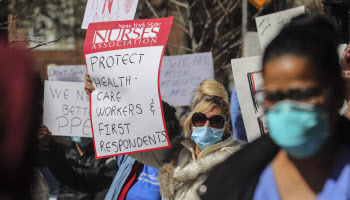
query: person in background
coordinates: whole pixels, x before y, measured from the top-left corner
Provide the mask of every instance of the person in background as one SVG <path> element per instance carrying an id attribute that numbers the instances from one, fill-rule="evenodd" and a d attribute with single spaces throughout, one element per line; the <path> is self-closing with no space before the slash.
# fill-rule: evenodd
<path id="1" fill-rule="evenodd" d="M 199 199 L 196 191 L 200 185 L 204 182 L 210 172 L 219 164 L 243 146 L 245 142 L 233 140 L 232 135 L 229 131 L 230 106 L 228 100 L 228 96 L 223 85 L 215 81 L 203 80 L 193 99 L 191 107 L 191 111 L 184 123 L 184 135 L 178 138 L 173 141 L 170 149 L 163 149 L 131 154 L 129 156 L 148 166 L 159 169 L 158 176 L 161 198 L 164 199 Z M 95 89 L 87 72 L 85 79 L 87 80 L 85 87 L 86 92 L 91 92 Z"/>
<path id="2" fill-rule="evenodd" d="M 117 158 L 119 169 L 117 174 L 112 184 L 106 197 L 106 200 L 146 200 L 150 199 L 154 200 L 161 199 L 161 196 L 159 190 L 158 169 L 143 164 L 137 161 L 133 158 L 127 155 L 122 156 L 118 156 Z M 179 136 L 180 132 L 180 126 L 175 113 L 176 112 L 175 108 L 171 106 L 167 103 L 163 101 L 162 103 L 164 115 L 164 118 L 169 138 L 170 141 Z"/>
<path id="3" fill-rule="evenodd" d="M 266 48 L 263 58 L 263 73 L 265 88 L 265 98 L 264 105 L 267 115 L 269 134 L 254 141 L 232 156 L 213 173 L 202 186 L 207 188 L 204 192 L 199 191 L 203 199 L 253 199 L 257 200 L 264 199 L 276 200 L 281 199 L 314 199 L 325 200 L 334 199 L 341 200 L 350 199 L 350 136 L 348 132 L 350 128 L 350 121 L 338 114 L 345 98 L 344 87 L 337 50 L 338 42 L 338 33 L 331 22 L 323 16 L 317 15 L 302 15 L 293 19 L 272 41 Z"/>
<path id="4" fill-rule="evenodd" d="M 235 140 L 239 140 L 243 141 L 248 142 L 248 141 L 243 120 L 242 114 L 238 98 L 236 88 L 235 86 L 232 92 L 231 99 L 230 104 L 231 102 L 231 107 L 230 111 L 231 117 L 232 126 L 233 134 L 233 139 Z"/>
<path id="5" fill-rule="evenodd" d="M 108 200 L 146 200 L 150 199 L 155 200 L 160 200 L 161 196 L 159 190 L 158 169 L 144 164 L 139 162 L 133 158 L 128 155 L 116 156 L 117 164 L 119 169 L 116 175 L 105 199 Z M 176 112 L 175 108 L 171 106 L 166 102 L 162 101 L 163 110 L 166 127 L 170 142 L 172 142 L 174 138 L 178 137 L 180 134 L 180 125 L 175 113 Z M 93 93 L 94 88 L 91 82 L 88 72 L 87 72 L 85 77 L 86 81 L 85 90 L 89 95 L 92 91 Z"/>
<path id="6" fill-rule="evenodd" d="M 46 151 L 46 158 L 48 167 L 55 177 L 60 183 L 59 191 L 57 199 L 60 200 L 93 199 L 99 200 L 100 199 L 104 199 L 116 173 L 118 169 L 116 165 L 115 159 L 96 159 L 93 145 L 92 138 L 74 136 L 69 146 L 56 142 L 52 139 L 51 132 L 44 124 L 38 134 L 38 139 L 40 142 L 41 151 Z"/>
<path id="7" fill-rule="evenodd" d="M 159 169 L 160 192 L 163 199 L 189 199 L 194 200 L 199 198 L 196 191 L 215 167 L 226 160 L 229 156 L 233 154 L 245 144 L 241 141 L 233 140 L 232 135 L 229 131 L 230 106 L 228 100 L 228 96 L 223 85 L 215 81 L 210 81 L 206 80 L 201 82 L 200 86 L 193 98 L 191 107 L 191 111 L 184 123 L 184 135 L 173 142 L 171 150 L 158 150 L 132 154 L 130 156 L 145 164 Z"/>
<path id="8" fill-rule="evenodd" d="M 11 49 L 6 46 L 0 45 L 0 58 L 1 62 L 0 87 L 1 91 L 0 100 L 0 166 L 0 199 L 5 200 L 13 200 L 32 199 L 31 188 L 33 177 L 33 169 L 32 160 L 34 153 L 34 148 L 36 145 L 35 135 L 40 127 L 40 114 L 39 105 L 37 100 L 41 98 L 38 89 L 38 74 L 33 64 L 31 57 L 28 53 L 15 49 Z"/>

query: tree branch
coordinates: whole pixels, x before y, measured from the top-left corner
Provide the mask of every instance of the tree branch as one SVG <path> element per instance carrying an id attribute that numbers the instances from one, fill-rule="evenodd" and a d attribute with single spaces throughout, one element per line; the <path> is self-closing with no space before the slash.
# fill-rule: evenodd
<path id="1" fill-rule="evenodd" d="M 207 34 L 207 30 L 208 31 L 210 26 L 208 25 L 211 24 L 212 20 L 211 15 L 207 7 L 205 2 L 203 0 L 201 1 L 207 15 L 206 24 L 205 22 L 204 28 L 202 32 L 201 38 L 198 44 L 196 49 L 195 49 L 197 53 L 198 47 L 201 47 L 203 44 L 205 39 L 209 37 L 209 34 Z"/>
<path id="2" fill-rule="evenodd" d="M 179 7 L 178 5 L 175 5 L 178 15 L 180 18 L 182 25 L 185 26 L 186 24 L 186 23 L 183 17 Z"/>
<path id="3" fill-rule="evenodd" d="M 176 0 L 168 0 L 171 2 L 179 6 L 183 7 L 187 9 L 189 8 L 189 5 L 178 1 Z"/>
<path id="4" fill-rule="evenodd" d="M 174 17 L 174 22 L 187 34 L 190 36 L 190 33 L 188 29 L 184 26 L 175 18 Z"/>
<path id="5" fill-rule="evenodd" d="M 174 47 L 181 48 L 179 49 L 185 50 L 189 52 L 193 53 L 192 49 L 189 48 L 184 46 L 180 45 L 173 44 L 168 42 L 167 45 Z"/>
<path id="6" fill-rule="evenodd" d="M 156 18 L 159 18 L 158 14 L 156 13 L 153 7 L 150 3 L 149 0 L 145 0 L 145 4 L 146 3 L 148 7 Z"/>
<path id="7" fill-rule="evenodd" d="M 52 43 L 56 42 L 60 40 L 60 37 L 56 39 L 45 43 L 41 43 L 33 47 L 23 50 L 23 51 L 27 51 L 37 48 L 41 46 L 45 46 Z"/>

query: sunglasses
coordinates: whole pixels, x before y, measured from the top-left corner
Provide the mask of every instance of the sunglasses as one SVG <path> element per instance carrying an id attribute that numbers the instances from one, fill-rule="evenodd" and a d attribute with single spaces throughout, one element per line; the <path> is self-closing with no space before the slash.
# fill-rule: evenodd
<path id="1" fill-rule="evenodd" d="M 285 99 L 288 99 L 297 101 L 301 101 L 310 99 L 310 98 L 318 96 L 322 93 L 322 89 L 318 88 L 300 88 L 296 89 L 292 89 L 285 91 L 266 91 L 265 89 L 265 99 L 266 99 L 271 102 L 276 102 L 281 101 Z"/>
<path id="2" fill-rule="evenodd" d="M 197 112 L 192 115 L 192 125 L 196 127 L 198 127 L 203 126 L 209 119 L 209 126 L 215 128 L 220 129 L 224 128 L 226 122 L 223 116 L 219 115 L 214 115 L 209 118 L 206 117 L 206 115 L 200 112 Z"/>

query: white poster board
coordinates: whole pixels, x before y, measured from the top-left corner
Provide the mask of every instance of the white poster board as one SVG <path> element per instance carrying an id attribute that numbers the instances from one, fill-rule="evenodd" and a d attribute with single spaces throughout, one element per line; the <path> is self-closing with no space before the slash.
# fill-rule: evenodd
<path id="1" fill-rule="evenodd" d="M 90 24 L 86 35 L 84 47 L 85 59 L 89 74 L 96 89 L 90 96 L 91 118 L 96 157 L 101 158 L 152 150 L 170 147 L 164 122 L 159 85 L 159 81 L 161 62 L 171 27 L 173 17 L 163 18 L 138 20 L 97 23 Z"/>
<path id="2" fill-rule="evenodd" d="M 44 105 L 43 124 L 47 126 L 53 135 L 62 136 L 71 136 L 92 137 L 91 125 L 90 120 L 89 101 L 89 97 L 84 90 L 85 83 L 81 82 L 74 82 L 52 81 L 45 81 L 44 100 Z"/>
<path id="3" fill-rule="evenodd" d="M 250 142 L 262 135 L 266 134 L 268 130 L 267 128 L 266 119 L 263 108 L 262 103 L 263 94 L 264 90 L 263 89 L 264 85 L 262 73 L 261 56 L 257 56 L 253 57 L 244 58 L 236 59 L 232 59 L 231 62 L 235 85 L 237 90 L 237 94 L 241 109 L 244 123 L 247 135 L 248 142 Z"/>
<path id="4" fill-rule="evenodd" d="M 262 54 L 261 51 L 260 43 L 258 33 L 256 32 L 247 32 L 245 36 L 244 37 L 243 54 L 244 57 L 248 57 L 260 55 Z"/>
<path id="5" fill-rule="evenodd" d="M 286 24 L 290 22 L 292 18 L 305 13 L 305 9 L 304 6 L 299 6 L 301 7 L 298 7 L 275 13 L 258 17 L 255 18 L 261 46 L 262 49 L 265 49 L 266 47 L 270 42 L 279 32 L 283 27 Z"/>
<path id="6" fill-rule="evenodd" d="M 210 52 L 206 52 L 204 53 L 200 53 L 183 55 L 173 56 L 164 56 L 162 63 L 160 77 L 160 88 L 161 92 L 162 100 L 168 103 L 173 106 L 189 106 L 191 103 L 192 97 L 195 91 L 198 89 L 200 82 L 206 79 L 210 80 L 214 80 L 214 75 L 212 53 Z"/>
<path id="7" fill-rule="evenodd" d="M 83 21 L 82 25 L 82 29 L 87 29 L 90 22 L 91 23 L 105 22 L 112 21 L 133 20 L 134 18 L 138 2 L 138 0 L 88 0 L 87 3 L 86 7 Z"/>
<path id="8" fill-rule="evenodd" d="M 51 81 L 60 81 L 79 82 L 85 82 L 84 75 L 85 77 L 85 72 L 87 71 L 85 65 L 67 65 L 65 66 L 49 66 L 48 69 L 48 80 Z"/>
<path id="9" fill-rule="evenodd" d="M 344 52 L 347 46 L 347 44 L 340 44 L 339 46 L 338 44 L 338 49 L 337 49 L 339 57 L 340 61 L 341 60 Z"/>

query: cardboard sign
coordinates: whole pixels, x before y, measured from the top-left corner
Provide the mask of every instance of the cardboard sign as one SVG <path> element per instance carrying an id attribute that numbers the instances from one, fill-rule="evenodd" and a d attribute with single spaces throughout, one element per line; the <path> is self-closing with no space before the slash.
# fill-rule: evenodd
<path id="1" fill-rule="evenodd" d="M 232 68 L 234 79 L 235 85 L 237 90 L 237 94 L 241 109 L 248 140 L 250 142 L 259 137 L 267 133 L 268 129 L 267 128 L 266 117 L 262 105 L 263 96 L 264 90 L 263 91 L 264 83 L 262 73 L 261 56 L 256 56 L 254 57 L 235 59 L 231 60 Z"/>
<path id="2" fill-rule="evenodd" d="M 49 66 L 48 69 L 48 80 L 51 81 L 60 81 L 79 82 L 85 82 L 84 75 L 85 77 L 86 67 L 85 65 L 68 65 L 66 66 Z"/>
<path id="3" fill-rule="evenodd" d="M 85 83 L 79 82 L 48 81 L 45 81 L 44 102 L 44 107 L 43 122 L 51 131 L 53 135 L 64 136 L 73 136 L 92 137 L 92 133 L 90 123 L 89 101 L 89 97 L 84 90 Z"/>
<path id="4" fill-rule="evenodd" d="M 165 47 L 172 23 L 173 17 L 167 18 L 99 23 L 90 24 L 87 33 L 85 41 L 84 50 L 86 65 L 91 78 L 96 90 L 90 95 L 91 117 L 96 156 L 100 158 L 163 148 L 170 147 L 167 135 L 162 110 L 159 83 L 159 78 L 161 62 Z"/>
<path id="5" fill-rule="evenodd" d="M 266 47 L 270 42 L 279 32 L 283 27 L 285 25 L 290 22 L 292 18 L 305 13 L 305 9 L 304 6 L 299 6 L 301 7 L 298 7 L 275 13 L 263 16 L 257 17 L 255 18 L 260 42 L 262 49 L 265 49 Z"/>
<path id="6" fill-rule="evenodd" d="M 88 0 L 87 3 L 86 7 L 83 21 L 82 25 L 82 29 L 87 29 L 89 24 L 90 23 L 107 22 L 112 21 L 133 20 L 136 10 L 138 2 L 138 0 Z"/>
<path id="7" fill-rule="evenodd" d="M 248 57 L 260 55 L 262 54 L 261 51 L 260 43 L 258 33 L 256 32 L 247 32 L 245 36 L 244 37 L 243 54 L 244 57 Z"/>
<path id="8" fill-rule="evenodd" d="M 214 76 L 212 54 L 210 51 L 205 53 L 200 53 L 184 55 L 174 56 L 166 56 L 163 58 L 160 76 L 160 85 L 162 100 L 165 101 L 174 106 L 187 106 L 191 104 L 191 99 L 193 95 L 193 92 L 197 90 L 200 84 L 200 82 L 206 79 L 214 80 Z"/>

